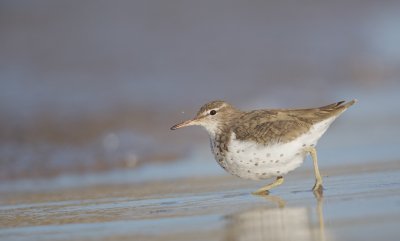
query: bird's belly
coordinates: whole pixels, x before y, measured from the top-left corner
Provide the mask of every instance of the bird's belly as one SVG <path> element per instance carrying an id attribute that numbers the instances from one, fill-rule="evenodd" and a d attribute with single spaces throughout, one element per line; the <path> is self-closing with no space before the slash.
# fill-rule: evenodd
<path id="1" fill-rule="evenodd" d="M 306 153 L 300 144 L 300 146 L 289 144 L 276 144 L 267 146 L 256 144 L 242 143 L 230 149 L 226 154 L 225 162 L 227 171 L 242 178 L 257 180 L 284 175 L 298 167 L 303 163 Z"/>

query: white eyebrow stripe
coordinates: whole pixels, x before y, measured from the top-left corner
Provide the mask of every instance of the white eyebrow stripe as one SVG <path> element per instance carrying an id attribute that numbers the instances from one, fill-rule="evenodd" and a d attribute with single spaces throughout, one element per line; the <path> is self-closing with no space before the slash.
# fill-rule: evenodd
<path id="1" fill-rule="evenodd" d="M 224 102 L 220 107 L 216 108 L 214 108 L 207 110 L 203 112 L 204 115 L 208 114 L 209 111 L 213 110 L 217 111 L 227 106 L 226 102 L 225 104 Z"/>

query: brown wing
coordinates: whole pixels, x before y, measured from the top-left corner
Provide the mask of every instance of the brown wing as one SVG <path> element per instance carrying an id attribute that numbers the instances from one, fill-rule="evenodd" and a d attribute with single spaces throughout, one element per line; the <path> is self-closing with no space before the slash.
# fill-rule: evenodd
<path id="1" fill-rule="evenodd" d="M 312 123 L 300 120 L 292 116 L 287 112 L 282 110 L 271 110 L 269 111 L 255 111 L 246 113 L 233 127 L 233 131 L 236 135 L 236 139 L 243 140 L 250 140 L 265 144 L 270 143 L 287 142 L 295 139 L 295 138 L 308 131 L 312 125 Z"/>
<path id="2" fill-rule="evenodd" d="M 248 112 L 242 115 L 232 129 L 235 134 L 237 139 L 242 140 L 250 140 L 265 144 L 268 143 L 277 143 L 281 142 L 285 143 L 295 139 L 302 134 L 306 133 L 311 127 L 314 124 L 333 116 L 338 116 L 356 101 L 352 101 L 345 104 L 341 101 L 333 104 L 317 108 L 305 109 L 288 109 L 266 110 L 261 110 Z"/>

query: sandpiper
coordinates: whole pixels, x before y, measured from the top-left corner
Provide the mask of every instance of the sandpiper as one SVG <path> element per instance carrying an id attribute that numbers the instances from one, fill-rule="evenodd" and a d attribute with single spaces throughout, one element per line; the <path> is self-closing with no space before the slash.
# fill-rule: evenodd
<path id="1" fill-rule="evenodd" d="M 308 153 L 312 157 L 316 181 L 313 190 L 322 193 L 322 179 L 318 167 L 316 146 L 317 142 L 326 131 L 332 122 L 348 108 L 356 102 L 356 99 L 346 103 L 342 101 L 318 108 L 298 109 L 270 109 L 247 111 L 242 111 L 223 101 L 210 101 L 201 107 L 194 119 L 188 120 L 173 126 L 171 130 L 194 125 L 204 126 L 209 135 L 212 152 L 219 165 L 228 172 L 239 177 L 247 179 L 258 180 L 276 177 L 275 181 L 257 190 L 254 194 L 264 195 L 268 194 L 270 189 L 282 184 L 284 180 L 283 176 L 301 165 Z"/>

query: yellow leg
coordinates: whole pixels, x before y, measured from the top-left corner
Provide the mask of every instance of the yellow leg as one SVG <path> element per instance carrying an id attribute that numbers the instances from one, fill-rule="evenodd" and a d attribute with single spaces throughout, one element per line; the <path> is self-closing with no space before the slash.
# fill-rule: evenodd
<path id="1" fill-rule="evenodd" d="M 316 192 L 322 193 L 323 188 L 322 183 L 322 178 L 320 174 L 318 166 L 317 153 L 315 148 L 314 147 L 310 147 L 305 150 L 308 152 L 309 152 L 312 158 L 314 166 L 314 171 L 316 180 L 315 184 L 313 188 L 313 191 L 318 191 Z"/>
<path id="2" fill-rule="evenodd" d="M 258 195 L 267 195 L 269 194 L 269 190 L 280 185 L 284 182 L 284 178 L 282 176 L 278 176 L 274 182 L 263 187 L 254 192 L 253 193 L 253 194 Z"/>

